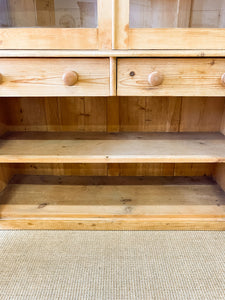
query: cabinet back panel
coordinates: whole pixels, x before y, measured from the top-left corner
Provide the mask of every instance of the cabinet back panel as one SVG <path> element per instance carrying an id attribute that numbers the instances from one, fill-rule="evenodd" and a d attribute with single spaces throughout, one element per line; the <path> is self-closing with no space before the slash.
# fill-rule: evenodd
<path id="1" fill-rule="evenodd" d="M 224 106 L 225 102 L 224 98 L 216 98 L 160 97 L 115 97 L 111 98 L 105 97 L 70 97 L 56 98 L 10 98 L 6 99 L 2 98 L 0 102 L 0 112 L 1 110 L 0 123 L 8 125 L 8 130 L 15 131 L 66 131 L 89 132 L 104 132 L 111 131 L 112 128 L 125 132 L 129 131 L 148 132 L 186 132 L 190 131 L 207 132 L 216 132 L 221 130 L 224 111 Z"/>
<path id="2" fill-rule="evenodd" d="M 45 175 L 68 176 L 212 176 L 215 168 L 215 164 L 209 164 L 205 163 L 199 164 L 178 164 L 170 163 L 166 164 L 158 163 L 152 163 L 150 164 L 13 164 L 14 168 L 14 174 L 33 175 Z"/>

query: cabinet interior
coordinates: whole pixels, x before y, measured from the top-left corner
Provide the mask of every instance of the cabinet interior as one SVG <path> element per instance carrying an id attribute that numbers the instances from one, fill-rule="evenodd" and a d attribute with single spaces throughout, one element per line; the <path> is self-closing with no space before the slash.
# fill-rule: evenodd
<path id="1" fill-rule="evenodd" d="M 223 0 L 210 1 L 200 0 L 186 0 L 182 1 L 176 0 L 171 0 L 167 1 L 161 0 L 130 0 L 130 27 L 133 28 L 199 28 L 225 28 L 225 5 Z"/>
<path id="2" fill-rule="evenodd" d="M 1 121 L 1 144 L 0 149 L 2 160 L 0 178 L 0 213 L 3 219 L 18 218 L 26 220 L 49 217 L 56 218 L 82 218 L 102 216 L 103 218 L 124 217 L 138 218 L 142 216 L 149 218 L 183 218 L 188 217 L 192 219 L 218 218 L 224 214 L 225 190 L 224 125 L 225 121 L 224 106 L 224 98 L 152 97 L 73 97 L 51 98 L 2 98 L 0 103 Z M 148 155 L 138 159 L 139 155 L 130 157 L 129 153 L 135 154 L 135 149 L 127 149 L 123 142 L 134 142 L 138 144 L 151 140 L 151 147 L 160 142 L 161 148 L 157 144 L 158 158 L 155 162 L 155 155 Z M 166 146 L 165 153 L 170 154 L 166 140 L 179 142 L 171 152 L 172 158 L 170 162 L 164 153 L 162 148 Z M 101 229 L 101 223 L 84 223 L 80 220 L 78 228 L 90 230 L 92 225 Z M 77 149 L 80 144 L 71 144 L 74 140 L 86 143 L 82 157 Z M 200 144 L 201 159 L 196 155 L 195 140 Z M 37 223 L 27 220 L 26 228 L 37 228 Z M 45 223 L 39 223 L 38 228 L 50 228 Z M 151 153 L 151 149 L 146 145 L 145 154 Z M 126 225 L 118 224 L 118 228 L 126 229 Z M 93 141 L 97 143 L 93 150 L 92 146 Z M 208 146 L 214 143 L 212 149 Z M 121 156 L 124 163 L 119 160 Z M 132 148 L 132 144 L 127 145 Z M 138 228 L 136 223 L 134 228 Z"/>

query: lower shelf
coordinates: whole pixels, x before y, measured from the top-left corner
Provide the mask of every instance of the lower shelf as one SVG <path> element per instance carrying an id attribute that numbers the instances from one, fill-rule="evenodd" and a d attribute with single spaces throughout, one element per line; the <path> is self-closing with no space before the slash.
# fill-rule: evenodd
<path id="1" fill-rule="evenodd" d="M 0 229 L 58 229 L 97 230 L 177 230 L 183 229 L 194 230 L 225 230 L 225 193 L 211 178 L 207 177 L 83 177 L 33 176 L 16 175 L 0 195 Z"/>

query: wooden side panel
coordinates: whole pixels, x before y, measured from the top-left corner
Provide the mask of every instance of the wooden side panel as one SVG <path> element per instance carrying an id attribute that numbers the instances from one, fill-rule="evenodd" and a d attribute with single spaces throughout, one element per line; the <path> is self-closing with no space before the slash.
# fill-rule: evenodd
<path id="1" fill-rule="evenodd" d="M 220 163 L 222 164 L 217 164 L 216 167 L 215 171 L 214 176 L 217 182 L 225 192 L 225 164 Z"/>
<path id="2" fill-rule="evenodd" d="M 222 132 L 225 136 L 225 107 L 224 105 L 223 116 L 221 122 L 221 126 L 220 128 L 221 134 Z"/>
<path id="3" fill-rule="evenodd" d="M 7 129 L 6 126 L 6 117 L 7 117 L 5 113 L 5 110 L 3 109 L 3 105 L 2 105 L 3 103 L 0 98 L 0 136 L 5 133 Z"/>
<path id="4" fill-rule="evenodd" d="M 4 189 L 9 181 L 15 173 L 14 172 L 14 165 L 12 164 L 0 164 L 0 192 Z"/>

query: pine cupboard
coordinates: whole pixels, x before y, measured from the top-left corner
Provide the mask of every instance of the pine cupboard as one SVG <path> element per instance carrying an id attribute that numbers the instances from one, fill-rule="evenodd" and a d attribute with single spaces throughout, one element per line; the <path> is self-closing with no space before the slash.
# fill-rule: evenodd
<path id="1" fill-rule="evenodd" d="M 0 192 L 0 229 L 63 229 L 86 230 L 225 230 L 225 76 L 224 1 L 180 0 L 63 0 L 18 0 L 2 0 L 0 4 Z"/>

